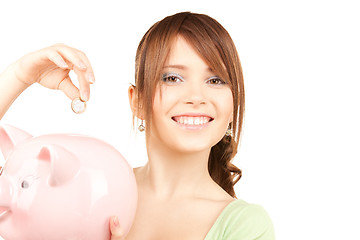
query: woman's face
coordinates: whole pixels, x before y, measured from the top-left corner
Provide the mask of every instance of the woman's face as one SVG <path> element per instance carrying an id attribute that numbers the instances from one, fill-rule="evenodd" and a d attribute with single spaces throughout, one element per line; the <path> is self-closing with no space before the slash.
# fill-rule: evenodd
<path id="1" fill-rule="evenodd" d="M 231 90 L 228 84 L 215 75 L 209 67 L 187 42 L 182 37 L 178 37 L 171 49 L 170 54 L 163 69 L 163 76 L 156 90 L 154 99 L 150 140 L 158 144 L 163 144 L 168 148 L 181 152 L 195 152 L 208 150 L 222 139 L 232 119 L 233 105 L 233 99 Z"/>

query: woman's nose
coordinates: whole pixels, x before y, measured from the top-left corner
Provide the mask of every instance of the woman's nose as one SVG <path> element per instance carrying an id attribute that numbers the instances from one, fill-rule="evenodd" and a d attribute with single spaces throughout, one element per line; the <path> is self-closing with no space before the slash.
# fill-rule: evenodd
<path id="1" fill-rule="evenodd" d="M 191 84 L 190 82 L 185 90 L 186 91 L 185 96 L 185 103 L 188 104 L 193 104 L 195 105 L 204 104 L 206 103 L 206 99 L 204 86 L 197 82 L 192 82 Z"/>

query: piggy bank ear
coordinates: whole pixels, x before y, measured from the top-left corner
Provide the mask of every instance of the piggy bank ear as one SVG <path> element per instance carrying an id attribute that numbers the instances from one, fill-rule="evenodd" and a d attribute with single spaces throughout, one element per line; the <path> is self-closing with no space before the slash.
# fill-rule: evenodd
<path id="1" fill-rule="evenodd" d="M 9 125 L 7 125 L 0 123 L 0 147 L 5 159 L 6 159 L 9 154 L 14 147 L 21 142 L 27 139 L 33 138 L 32 137 L 32 136 L 24 131 Z"/>
<path id="2" fill-rule="evenodd" d="M 78 158 L 72 153 L 62 147 L 55 145 L 49 145 L 42 147 L 38 155 L 38 159 L 40 160 L 49 162 L 50 167 L 49 185 L 55 187 L 64 184 L 74 178 L 79 171 L 80 167 L 80 162 Z"/>

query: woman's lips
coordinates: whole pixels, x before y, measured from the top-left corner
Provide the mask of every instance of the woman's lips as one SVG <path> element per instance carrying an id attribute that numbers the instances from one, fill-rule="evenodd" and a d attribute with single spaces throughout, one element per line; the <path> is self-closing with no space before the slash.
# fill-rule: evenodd
<path id="1" fill-rule="evenodd" d="M 208 123 L 212 121 L 214 119 L 211 117 L 206 115 L 194 114 L 183 114 L 185 115 L 180 115 L 172 117 L 173 120 L 181 126 L 185 128 L 194 129 L 200 129 L 208 125 Z"/>

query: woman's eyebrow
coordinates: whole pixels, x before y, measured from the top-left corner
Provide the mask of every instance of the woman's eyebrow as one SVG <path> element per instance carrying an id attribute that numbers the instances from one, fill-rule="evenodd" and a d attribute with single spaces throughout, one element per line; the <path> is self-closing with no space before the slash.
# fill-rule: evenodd
<path id="1" fill-rule="evenodd" d="M 187 67 L 183 65 L 179 65 L 175 64 L 177 65 L 166 65 L 162 68 L 173 68 L 177 69 L 186 70 L 187 68 Z"/>
<path id="2" fill-rule="evenodd" d="M 187 66 L 178 64 L 169 64 L 171 65 L 166 65 L 162 68 L 172 68 L 176 69 L 187 70 L 188 68 Z M 206 70 L 207 72 L 212 73 L 214 72 L 212 68 L 208 67 Z"/>

